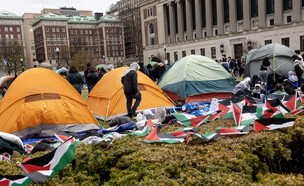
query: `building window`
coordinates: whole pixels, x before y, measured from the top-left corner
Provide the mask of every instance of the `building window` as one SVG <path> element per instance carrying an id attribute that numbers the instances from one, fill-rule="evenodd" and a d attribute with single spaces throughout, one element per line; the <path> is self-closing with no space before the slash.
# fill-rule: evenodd
<path id="1" fill-rule="evenodd" d="M 200 51 L 201 55 L 204 56 L 205 56 L 205 48 L 201 48 Z"/>
<path id="2" fill-rule="evenodd" d="M 12 32 L 13 32 L 13 28 L 11 27 L 9 27 L 9 31 Z"/>
<path id="3" fill-rule="evenodd" d="M 149 34 L 154 34 L 154 25 L 151 23 L 149 26 Z"/>
<path id="4" fill-rule="evenodd" d="M 266 0 L 266 6 L 267 14 L 273 14 L 275 9 L 274 8 L 274 0 Z"/>
<path id="5" fill-rule="evenodd" d="M 240 21 L 238 20 L 243 20 L 243 0 L 236 0 L 237 12 L 237 20 Z"/>
<path id="6" fill-rule="evenodd" d="M 206 11 L 205 4 L 205 0 L 201 0 L 201 6 L 202 12 L 201 10 L 202 23 L 202 27 L 205 28 L 206 26 L 206 15 L 205 17 Z M 184 15 L 183 17 L 185 17 Z"/>
<path id="7" fill-rule="evenodd" d="M 62 32 L 65 32 L 65 28 L 62 28 Z"/>
<path id="8" fill-rule="evenodd" d="M 174 61 L 177 61 L 178 59 L 178 53 L 176 52 L 174 52 Z"/>
<path id="9" fill-rule="evenodd" d="M 292 0 L 283 0 L 283 10 L 285 11 L 292 10 Z"/>
<path id="10" fill-rule="evenodd" d="M 52 28 L 52 32 L 55 32 L 55 28 Z"/>
<path id="11" fill-rule="evenodd" d="M 258 0 L 251 0 L 251 17 L 258 17 Z"/>
<path id="12" fill-rule="evenodd" d="M 182 57 L 185 57 L 186 55 L 186 51 L 182 51 Z"/>
<path id="13" fill-rule="evenodd" d="M 5 32 L 8 32 L 8 27 L 6 27 L 4 28 Z"/>
<path id="14" fill-rule="evenodd" d="M 292 21 L 292 16 L 287 16 L 287 23 L 291 23 Z"/>
<path id="15" fill-rule="evenodd" d="M 51 52 L 51 48 L 49 46 L 48 48 L 48 52 Z"/>
<path id="16" fill-rule="evenodd" d="M 282 45 L 284 45 L 288 47 L 289 47 L 289 38 L 282 38 Z"/>
<path id="17" fill-rule="evenodd" d="M 217 25 L 217 5 L 216 1 L 211 1 L 212 5 L 212 21 L 213 25 Z"/>
<path id="18" fill-rule="evenodd" d="M 265 45 L 273 43 L 272 42 L 272 40 L 265 40 Z"/>
<path id="19" fill-rule="evenodd" d="M 35 56 L 36 55 L 34 51 L 32 54 L 32 56 Z"/>
<path id="20" fill-rule="evenodd" d="M 211 47 L 211 58 L 214 59 L 216 58 L 216 47 Z"/>
<path id="21" fill-rule="evenodd" d="M 5 34 L 5 38 L 8 39 L 9 39 L 9 35 L 7 34 Z"/>
<path id="22" fill-rule="evenodd" d="M 194 55 L 195 55 L 195 50 L 191 50 L 191 54 Z"/>
<path id="23" fill-rule="evenodd" d="M 229 23 L 230 22 L 229 15 L 229 0 L 224 0 L 223 4 L 224 6 L 224 23 Z"/>
<path id="24" fill-rule="evenodd" d="M 49 32 L 49 28 L 47 26 L 46 28 L 46 32 Z"/>
<path id="25" fill-rule="evenodd" d="M 82 30 L 78 31 L 81 33 L 79 34 L 83 34 L 83 31 Z"/>
<path id="26" fill-rule="evenodd" d="M 60 31 L 59 28 L 56 28 L 56 32 L 59 32 Z"/>
<path id="27" fill-rule="evenodd" d="M 155 41 L 153 36 L 151 39 L 150 37 L 150 45 L 155 45 Z"/>
<path id="28" fill-rule="evenodd" d="M 273 26 L 274 24 L 274 19 L 270 19 L 270 26 Z"/>
<path id="29" fill-rule="evenodd" d="M 73 34 L 73 30 L 70 30 L 70 33 Z"/>
<path id="30" fill-rule="evenodd" d="M 304 36 L 300 36 L 300 50 L 303 51 L 304 51 Z"/>
<path id="31" fill-rule="evenodd" d="M 10 39 L 14 39 L 14 38 L 13 34 L 10 34 Z"/>
<path id="32" fill-rule="evenodd" d="M 17 36 L 18 39 L 21 39 L 21 35 L 19 33 Z"/>
<path id="33" fill-rule="evenodd" d="M 17 29 L 17 32 L 20 32 L 20 27 L 15 28 Z"/>

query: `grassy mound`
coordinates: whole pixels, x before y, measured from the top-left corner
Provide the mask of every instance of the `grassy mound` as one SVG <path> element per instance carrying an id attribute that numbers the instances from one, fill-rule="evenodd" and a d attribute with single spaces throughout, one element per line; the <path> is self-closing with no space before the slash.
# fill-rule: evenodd
<path id="1" fill-rule="evenodd" d="M 127 136 L 117 140 L 113 144 L 108 150 L 105 150 L 105 144 L 94 144 L 77 146 L 76 156 L 72 162 L 62 170 L 58 172 L 56 178 L 48 178 L 47 185 L 104 185 L 132 185 L 136 184 L 147 185 L 152 185 L 207 184 L 258 184 L 301 185 L 304 181 L 304 162 L 304 154 L 303 150 L 304 142 L 304 116 L 286 116 L 289 117 L 297 117 L 294 127 L 270 131 L 263 131 L 259 133 L 252 132 L 248 135 L 229 137 L 221 137 L 208 143 L 198 138 L 194 137 L 191 142 L 187 145 L 183 143 L 175 144 L 149 144 L 143 143 L 144 137 L 131 136 Z M 21 162 L 26 156 L 13 159 L 11 162 L 0 161 L 0 171 L 5 175 L 19 174 L 23 172 L 17 168 L 17 162 Z M 200 126 L 200 133 L 213 132 L 217 126 L 227 127 L 234 126 L 233 120 L 216 119 L 218 120 Z M 174 130 L 181 126 L 169 126 L 162 128 L 161 132 L 166 132 Z M 41 153 L 34 156 L 40 156 L 45 153 Z"/>

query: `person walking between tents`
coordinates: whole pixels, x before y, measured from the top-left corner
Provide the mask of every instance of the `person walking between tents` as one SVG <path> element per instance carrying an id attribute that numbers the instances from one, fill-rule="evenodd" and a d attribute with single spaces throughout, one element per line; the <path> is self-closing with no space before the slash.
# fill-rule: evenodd
<path id="1" fill-rule="evenodd" d="M 126 97 L 127 102 L 126 104 L 127 106 L 128 116 L 131 117 L 134 115 L 135 115 L 136 110 L 139 105 L 141 101 L 141 94 L 138 89 L 137 71 L 141 68 L 140 67 L 136 62 L 133 62 L 130 66 L 130 68 L 126 70 L 123 74 L 121 78 L 121 81 L 123 85 L 124 93 Z M 133 99 L 137 99 L 136 100 L 134 104 L 132 108 L 132 103 Z"/>
<path id="2" fill-rule="evenodd" d="M 90 93 L 90 92 L 97 83 L 98 82 L 100 78 L 99 79 L 99 74 L 97 72 L 95 67 L 93 66 L 92 65 L 89 69 L 89 73 L 88 73 L 86 81 L 88 85 L 88 93 Z"/>
<path id="3" fill-rule="evenodd" d="M 84 82 L 84 80 L 80 73 L 78 71 L 76 67 L 75 66 L 71 66 L 69 70 L 69 74 L 68 74 L 66 79 L 67 79 L 68 83 L 69 81 L 73 87 L 81 94 L 82 88 L 82 86 Z"/>
<path id="4" fill-rule="evenodd" d="M 268 67 L 272 72 L 274 72 L 276 71 L 272 69 L 270 65 L 269 59 L 266 56 L 261 63 L 260 66 L 259 77 L 261 80 L 261 82 L 265 83 L 267 86 L 267 81 L 268 75 L 267 71 Z"/>

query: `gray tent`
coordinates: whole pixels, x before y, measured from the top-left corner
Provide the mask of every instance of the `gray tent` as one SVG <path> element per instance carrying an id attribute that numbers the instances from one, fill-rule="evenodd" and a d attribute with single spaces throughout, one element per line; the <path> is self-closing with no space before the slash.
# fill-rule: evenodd
<path id="1" fill-rule="evenodd" d="M 291 49 L 283 45 L 275 43 L 271 44 L 269 44 L 262 47 L 256 50 L 250 51 L 247 57 L 246 62 L 244 77 L 251 77 L 256 74 L 257 75 L 258 75 L 261 63 L 265 57 L 268 57 L 271 64 L 271 67 L 275 70 L 277 75 L 287 77 L 287 75 L 288 71 L 292 71 L 294 70 L 292 57 L 290 56 L 294 55 L 294 53 Z"/>

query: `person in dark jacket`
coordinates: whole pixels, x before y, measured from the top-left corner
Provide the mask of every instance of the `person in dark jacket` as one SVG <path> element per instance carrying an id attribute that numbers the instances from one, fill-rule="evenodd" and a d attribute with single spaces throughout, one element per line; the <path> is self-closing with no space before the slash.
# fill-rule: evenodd
<path id="1" fill-rule="evenodd" d="M 155 68 L 156 76 L 157 79 L 155 80 L 158 80 L 166 70 L 166 68 L 163 63 L 159 62 L 159 64 L 158 62 Z"/>
<path id="2" fill-rule="evenodd" d="M 69 70 L 69 75 L 68 73 L 66 80 L 67 78 L 67 82 L 68 80 L 72 86 L 81 94 L 82 88 L 82 86 L 84 82 L 84 80 L 80 73 L 78 71 L 76 67 L 75 66 L 71 66 Z"/>
<path id="3" fill-rule="evenodd" d="M 105 73 L 106 75 L 106 70 L 104 68 L 100 68 L 99 77 L 100 80 L 104 75 Z"/>
<path id="4" fill-rule="evenodd" d="M 123 74 L 121 78 L 121 81 L 123 85 L 124 93 L 126 97 L 127 102 L 126 104 L 127 106 L 128 116 L 131 117 L 134 115 L 135 115 L 136 110 L 139 105 L 141 101 L 141 94 L 138 89 L 137 71 L 141 68 L 140 67 L 136 62 L 133 62 L 130 66 L 130 68 L 126 70 Z M 132 108 L 132 103 L 133 99 L 137 99 L 136 100 L 134 104 Z"/>
<path id="5" fill-rule="evenodd" d="M 87 63 L 87 67 L 84 72 L 84 77 L 86 81 L 87 76 L 89 72 L 89 67 L 90 69 L 91 65 L 90 63 Z"/>
<path id="6" fill-rule="evenodd" d="M 151 78 L 153 82 L 154 81 L 155 83 L 156 75 L 155 70 L 150 63 L 149 65 L 148 63 L 147 67 L 149 74 L 150 80 Z"/>
<path id="7" fill-rule="evenodd" d="M 90 92 L 97 83 L 99 80 L 99 74 L 97 72 L 95 67 L 93 66 L 91 66 L 89 70 L 89 72 L 87 76 L 87 80 L 86 81 L 88 85 L 88 93 L 90 93 Z"/>
<path id="8" fill-rule="evenodd" d="M 294 70 L 296 75 L 298 79 L 298 86 L 301 87 L 302 83 L 302 76 L 303 72 L 302 67 L 302 62 L 301 62 L 299 57 L 297 55 L 293 55 L 292 58 L 293 58 Z"/>

